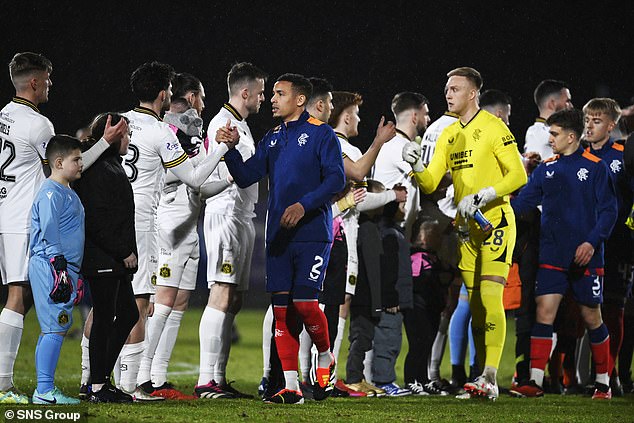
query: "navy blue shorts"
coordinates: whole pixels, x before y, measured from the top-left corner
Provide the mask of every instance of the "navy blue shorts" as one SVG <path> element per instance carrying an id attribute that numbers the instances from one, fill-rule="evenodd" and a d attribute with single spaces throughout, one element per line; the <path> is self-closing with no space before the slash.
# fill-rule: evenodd
<path id="1" fill-rule="evenodd" d="M 539 266 L 535 288 L 535 297 L 550 294 L 559 294 L 563 296 L 570 289 L 576 302 L 585 305 L 601 304 L 603 301 L 603 273 L 602 269 L 596 269 L 588 270 L 583 274 L 575 275 L 563 269 L 556 269 Z"/>
<path id="2" fill-rule="evenodd" d="M 266 245 L 266 271 L 267 275 L 266 286 L 267 292 L 276 292 L 293 291 L 294 286 L 304 286 L 314 288 L 319 291 L 321 290 L 330 255 L 331 243 L 325 242 L 289 242 L 287 243 L 272 243 Z"/>

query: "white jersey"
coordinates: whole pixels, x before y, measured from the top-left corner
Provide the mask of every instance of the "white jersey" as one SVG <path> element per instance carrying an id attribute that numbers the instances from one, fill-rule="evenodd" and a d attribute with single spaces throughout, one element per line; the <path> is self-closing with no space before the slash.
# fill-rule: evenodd
<path id="1" fill-rule="evenodd" d="M 31 102 L 23 98 L 16 97 L 0 111 L 0 233 L 29 233 L 31 222 L 31 207 L 36 193 L 45 177 L 42 167 L 45 162 L 45 152 L 48 141 L 54 134 L 54 129 L 52 123 L 40 113 L 39 109 Z"/>
<path id="2" fill-rule="evenodd" d="M 424 135 L 421 146 L 423 161 L 426 165 L 430 162 L 434 152 L 436 143 L 437 140 L 446 127 L 455 122 L 459 117 L 457 114 L 447 111 L 439 118 L 428 126 Z M 454 219 L 456 214 L 457 208 L 453 201 L 454 191 L 453 184 L 447 188 L 447 190 L 445 198 L 438 200 L 437 204 L 440 210 L 447 216 Z"/>
<path id="3" fill-rule="evenodd" d="M 425 165 L 429 163 L 434 153 L 437 139 L 445 128 L 456 121 L 458 119 L 458 115 L 447 111 L 439 118 L 428 126 L 422 138 L 421 145 L 421 155 L 422 161 Z"/>
<path id="4" fill-rule="evenodd" d="M 341 133 L 335 132 L 340 142 L 343 158 L 347 157 L 351 160 L 355 162 L 359 160 L 362 156 L 360 149 L 350 143 L 347 137 Z"/>
<path id="5" fill-rule="evenodd" d="M 384 144 L 377 157 L 373 170 L 373 179 L 377 180 L 382 183 L 386 189 L 392 189 L 397 183 L 407 188 L 407 200 L 405 206 L 405 219 L 404 224 L 408 233 L 420 209 L 420 195 L 417 184 L 413 180 L 413 176 L 411 165 L 402 159 L 402 150 L 405 145 L 411 141 L 407 135 L 398 129 L 396 136 Z"/>
<path id="6" fill-rule="evenodd" d="M 206 203 L 205 214 L 216 214 L 249 218 L 255 217 L 254 209 L 258 199 L 258 184 L 256 183 L 246 188 L 239 188 L 236 184 L 232 184 L 221 192 L 207 199 Z M 205 148 L 200 149 L 202 154 L 210 155 L 220 145 L 214 141 L 217 129 L 226 125 L 227 119 L 231 120 L 231 125 L 238 128 L 240 139 L 236 147 L 245 161 L 255 154 L 255 144 L 249 126 L 235 108 L 226 102 L 218 113 L 211 121 L 208 128 L 208 140 L 205 144 Z M 212 173 L 207 181 L 226 181 L 229 174 L 226 164 L 222 161 Z"/>
<path id="7" fill-rule="evenodd" d="M 524 152 L 536 152 L 540 154 L 542 162 L 543 161 L 555 155 L 554 154 L 549 144 L 549 128 L 546 124 L 544 118 L 537 118 L 534 124 L 529 127 L 526 132 L 524 148 Z"/>
<path id="8" fill-rule="evenodd" d="M 142 107 L 138 107 L 123 114 L 129 119 L 130 141 L 129 150 L 125 160 L 125 168 L 133 189 L 135 205 L 135 225 L 137 231 L 156 231 L 157 226 L 156 217 L 161 187 L 166 169 L 175 167 L 187 160 L 187 155 L 182 148 L 174 132 L 152 110 Z"/>

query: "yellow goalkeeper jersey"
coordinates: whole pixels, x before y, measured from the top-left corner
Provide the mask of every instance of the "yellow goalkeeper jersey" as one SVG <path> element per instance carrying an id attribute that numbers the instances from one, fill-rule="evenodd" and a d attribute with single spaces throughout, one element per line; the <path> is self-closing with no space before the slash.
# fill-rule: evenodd
<path id="1" fill-rule="evenodd" d="M 459 120 L 446 127 L 438 139 L 433 157 L 427 168 L 422 172 L 415 173 L 415 179 L 425 193 L 433 192 L 447 171 L 451 171 L 455 190 L 454 201 L 456 205 L 465 195 L 478 193 L 482 188 L 492 186 L 499 197 L 486 206 L 485 210 L 508 202 L 508 195 L 524 185 L 527 179 L 515 138 L 506 125 L 499 118 L 484 110 L 479 110 L 469 122 L 464 124 Z"/>

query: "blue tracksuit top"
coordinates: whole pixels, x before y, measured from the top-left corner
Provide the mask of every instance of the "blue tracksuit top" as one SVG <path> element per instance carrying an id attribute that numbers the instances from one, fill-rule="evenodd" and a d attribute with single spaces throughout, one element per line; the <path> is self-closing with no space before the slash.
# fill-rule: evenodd
<path id="1" fill-rule="evenodd" d="M 518 216 L 542 204 L 539 263 L 566 269 L 573 263 L 577 247 L 587 241 L 596 249 L 587 267 L 591 269 L 604 268 L 603 244 L 610 234 L 617 217 L 617 205 L 615 191 L 606 163 L 580 148 L 572 154 L 567 156 L 557 155 L 538 166 L 531 175 L 527 184 L 510 203 Z"/>
<path id="2" fill-rule="evenodd" d="M 225 154 L 225 161 L 229 171 L 239 187 L 244 188 L 258 181 L 267 174 L 269 175 L 269 189 L 267 217 L 266 242 L 332 242 L 332 222 L 331 199 L 346 186 L 340 144 L 332 128 L 326 124 L 312 117 L 305 110 L 298 120 L 285 123 L 269 131 L 257 145 L 255 154 L 244 163 L 238 150 L 232 149 Z M 294 229 L 285 229 L 281 227 L 280 220 L 286 208 L 297 202 L 301 203 L 306 213 Z"/>
<path id="3" fill-rule="evenodd" d="M 30 249 L 31 256 L 37 256 L 47 260 L 59 255 L 64 255 L 69 268 L 78 273 L 82 263 L 85 237 L 84 230 L 84 210 L 81 202 L 74 190 L 50 179 L 45 179 L 36 195 L 32 206 L 31 214 Z"/>
<path id="4" fill-rule="evenodd" d="M 624 147 L 614 142 L 614 139 L 610 138 L 601 149 L 595 150 L 590 145 L 585 151 L 589 152 L 604 161 L 609 170 L 609 174 L 615 187 L 617 199 L 618 211 L 618 216 L 617 223 L 619 231 L 628 231 L 624 224 L 632 206 L 632 179 L 624 169 Z"/>

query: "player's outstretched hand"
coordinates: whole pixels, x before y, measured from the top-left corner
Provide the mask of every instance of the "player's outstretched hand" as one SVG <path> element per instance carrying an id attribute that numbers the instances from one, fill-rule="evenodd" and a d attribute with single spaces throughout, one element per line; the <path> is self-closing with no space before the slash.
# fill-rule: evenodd
<path id="1" fill-rule="evenodd" d="M 364 201 L 367 195 L 367 189 L 365 188 L 356 188 L 351 191 L 351 192 L 353 196 L 354 204 L 356 205 Z"/>
<path id="2" fill-rule="evenodd" d="M 124 267 L 129 269 L 133 269 L 137 267 L 138 263 L 136 255 L 132 252 L 129 256 L 124 259 L 123 258 Z"/>
<path id="3" fill-rule="evenodd" d="M 294 228 L 302 217 L 304 216 L 305 212 L 304 208 L 301 203 L 297 202 L 286 208 L 280 222 L 282 227 L 289 229 Z"/>
<path id="4" fill-rule="evenodd" d="M 576 248 L 574 263 L 579 266 L 586 266 L 589 262 L 594 254 L 595 249 L 589 242 L 585 242 L 580 245 Z"/>
<path id="5" fill-rule="evenodd" d="M 238 143 L 240 138 L 239 133 L 236 126 L 231 126 L 231 120 L 228 118 L 226 125 L 221 127 L 217 131 L 215 140 L 218 142 L 224 142 L 228 148 L 234 148 Z"/>
<path id="6" fill-rule="evenodd" d="M 375 138 L 375 142 L 381 143 L 381 145 L 395 137 L 396 133 L 396 129 L 395 124 L 391 121 L 385 122 L 385 117 L 382 116 L 379 122 L 377 129 Z"/>
<path id="7" fill-rule="evenodd" d="M 108 115 L 105 127 L 104 132 L 103 138 L 110 144 L 120 141 L 124 135 L 128 132 L 128 125 L 126 120 L 122 118 L 115 126 L 111 126 L 112 115 Z"/>

